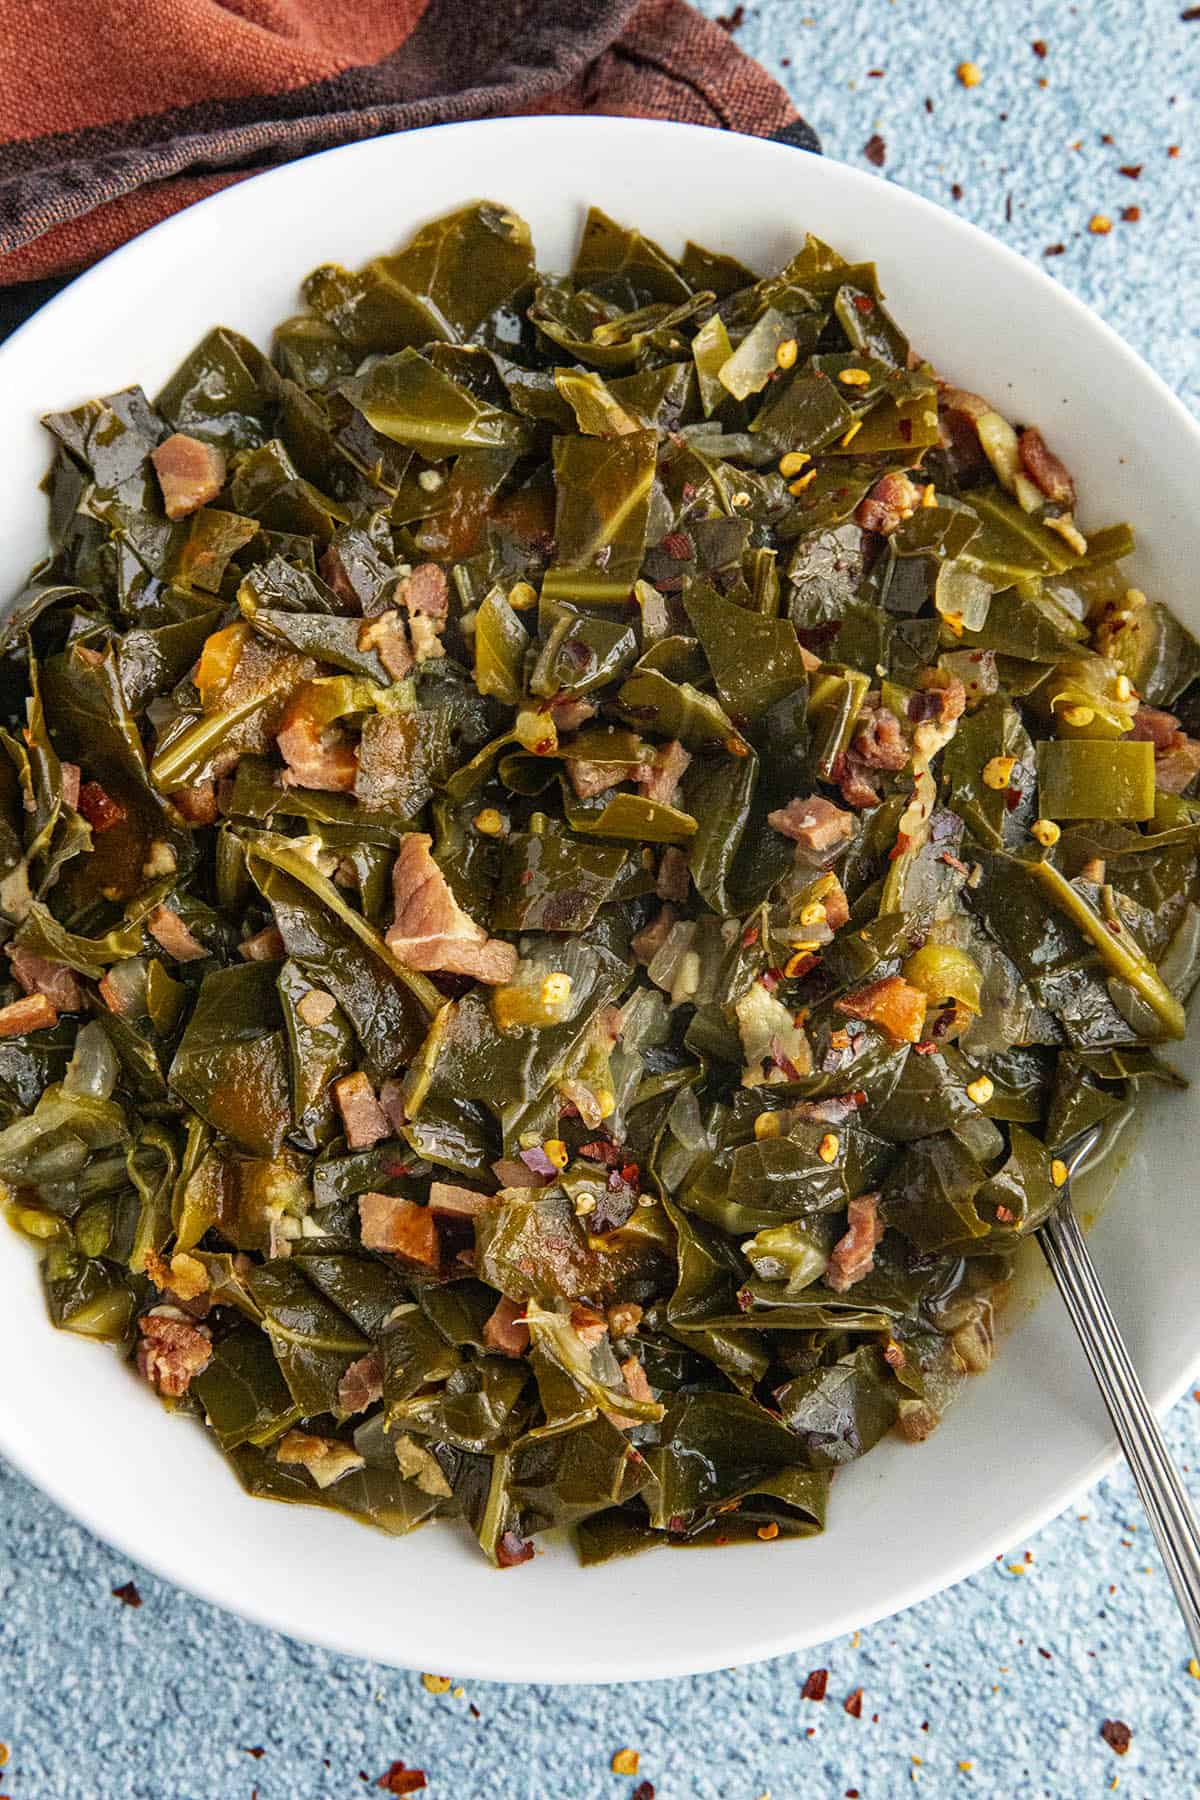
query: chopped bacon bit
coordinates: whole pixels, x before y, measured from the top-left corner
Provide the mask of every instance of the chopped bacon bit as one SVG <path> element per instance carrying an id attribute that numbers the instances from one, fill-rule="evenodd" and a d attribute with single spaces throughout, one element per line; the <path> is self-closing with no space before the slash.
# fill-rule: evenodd
<path id="1" fill-rule="evenodd" d="M 528 1350 L 530 1339 L 529 1330 L 524 1318 L 524 1306 L 504 1296 L 484 1323 L 483 1334 L 486 1346 L 497 1353 L 513 1358 L 520 1358 Z"/>
<path id="2" fill-rule="evenodd" d="M 278 927 L 271 925 L 238 944 L 239 955 L 246 961 L 272 961 L 282 959 L 286 954 L 286 946 Z"/>
<path id="3" fill-rule="evenodd" d="M 391 608 L 363 622 L 356 635 L 356 645 L 361 652 L 375 649 L 386 672 L 394 681 L 402 679 L 414 666 L 414 657 L 407 630 L 398 611 Z"/>
<path id="4" fill-rule="evenodd" d="M 833 876 L 833 885 L 821 896 L 821 902 L 825 908 L 825 922 L 829 929 L 835 932 L 849 920 L 850 910 L 848 899 L 840 882 Z"/>
<path id="5" fill-rule="evenodd" d="M 682 903 L 687 900 L 690 888 L 690 868 L 685 851 L 677 846 L 669 846 L 662 853 L 657 871 L 656 888 L 657 897 L 666 902 Z"/>
<path id="6" fill-rule="evenodd" d="M 828 1286 L 837 1292 L 845 1292 L 873 1269 L 873 1252 L 883 1235 L 884 1227 L 877 1213 L 879 1193 L 872 1192 L 850 1200 L 848 1208 L 848 1230 L 833 1248 L 825 1278 Z"/>
<path id="7" fill-rule="evenodd" d="M 138 1325 L 142 1340 L 137 1353 L 137 1367 L 144 1378 L 162 1395 L 176 1399 L 186 1393 L 194 1375 L 201 1373 L 208 1365 L 212 1355 L 211 1334 L 206 1326 L 172 1318 L 150 1312 L 139 1319 Z"/>
<path id="8" fill-rule="evenodd" d="M 308 698 L 303 687 L 288 705 L 275 740 L 287 766 L 282 775 L 283 785 L 332 792 L 353 792 L 357 771 L 357 754 L 336 728 L 324 728 L 307 712 Z"/>
<path id="9" fill-rule="evenodd" d="M 572 1307 L 569 1320 L 572 1329 L 586 1348 L 593 1348 L 607 1337 L 608 1326 L 604 1315 L 587 1305 L 580 1303 Z"/>
<path id="10" fill-rule="evenodd" d="M 664 904 L 655 918 L 634 935 L 630 941 L 630 949 L 636 960 L 647 966 L 665 943 L 676 921 L 677 914 L 672 906 Z"/>
<path id="11" fill-rule="evenodd" d="M 0 1007 L 0 1039 L 13 1037 L 52 1026 L 57 1022 L 58 1012 L 53 1002 L 44 994 L 39 992 Z"/>
<path id="12" fill-rule="evenodd" d="M 363 1412 L 382 1398 L 383 1362 L 382 1353 L 378 1350 L 371 1350 L 348 1366 L 338 1383 L 337 1396 L 340 1414 L 347 1417 Z"/>
<path id="13" fill-rule="evenodd" d="M 1154 745 L 1156 786 L 1165 792 L 1182 794 L 1200 770 L 1200 741 L 1184 735 L 1177 717 L 1164 710 L 1141 704 L 1137 711 L 1129 737 L 1134 741 L 1149 741 Z"/>
<path id="14" fill-rule="evenodd" d="M 910 759 L 911 751 L 899 721 L 889 709 L 880 704 L 863 707 L 857 722 L 852 741 L 852 749 L 855 756 L 869 767 L 894 772 L 904 768 Z"/>
<path id="15" fill-rule="evenodd" d="M 855 520 L 862 529 L 890 536 L 915 510 L 921 501 L 922 489 L 913 483 L 905 473 L 889 472 L 877 481 L 868 496 L 860 502 L 854 514 Z"/>
<path id="16" fill-rule="evenodd" d="M 872 982 L 844 996 L 835 1002 L 836 1011 L 879 1025 L 895 1042 L 920 1043 L 928 997 L 897 974 Z"/>
<path id="17" fill-rule="evenodd" d="M 828 1669 L 820 1668 L 809 1672 L 803 1685 L 801 1698 L 813 1701 L 823 1701 L 826 1696 L 828 1681 Z"/>
<path id="18" fill-rule="evenodd" d="M 399 585 L 398 594 L 411 615 L 422 615 L 434 621 L 444 622 L 448 613 L 449 590 L 446 574 L 437 563 L 429 562 L 416 566 L 410 575 Z"/>
<path id="19" fill-rule="evenodd" d="M 168 520 L 177 520 L 189 515 L 216 497 L 224 486 L 226 470 L 224 453 L 217 447 L 183 433 L 174 433 L 150 453 L 158 479 Z"/>
<path id="20" fill-rule="evenodd" d="M 365 1248 L 393 1254 L 414 1265 L 435 1270 L 440 1265 L 435 1216 L 431 1209 L 409 1200 L 376 1192 L 365 1192 L 358 1199 L 362 1243 Z"/>
<path id="21" fill-rule="evenodd" d="M 434 1180 L 430 1186 L 428 1202 L 430 1210 L 440 1217 L 453 1218 L 473 1218 L 484 1212 L 495 1210 L 499 1203 L 497 1196 L 483 1193 L 462 1186 Z"/>
<path id="22" fill-rule="evenodd" d="M 855 1718 L 861 1718 L 863 1709 L 863 1690 L 860 1686 L 854 1690 L 843 1703 L 843 1709 L 846 1713 Z"/>
<path id="23" fill-rule="evenodd" d="M 171 802 L 189 825 L 198 826 L 212 825 L 218 817 L 218 807 L 215 783 L 211 780 L 204 780 L 192 786 L 173 791 L 170 796 Z"/>
<path id="24" fill-rule="evenodd" d="M 959 678 L 940 668 L 932 667 L 920 671 L 916 682 L 924 705 L 918 718 L 932 719 L 939 725 L 947 725 L 957 720 L 965 712 L 967 698 L 965 686 Z M 913 718 L 913 705 L 910 701 L 909 714 Z"/>
<path id="25" fill-rule="evenodd" d="M 166 905 L 159 905 L 149 916 L 146 922 L 148 931 L 172 959 L 178 962 L 188 962 L 202 959 L 211 954 L 206 946 L 199 942 L 179 915 Z"/>
<path id="26" fill-rule="evenodd" d="M 125 1605 L 132 1608 L 139 1608 L 142 1604 L 140 1593 L 135 1583 L 131 1580 L 110 1590 L 113 1597 L 118 1599 Z"/>
<path id="27" fill-rule="evenodd" d="M 321 1491 L 332 1486 L 345 1475 L 363 1468 L 366 1460 L 351 1446 L 339 1439 L 293 1429 L 287 1432 L 279 1442 L 275 1452 L 276 1461 L 282 1464 L 302 1466 Z"/>
<path id="28" fill-rule="evenodd" d="M 405 1795 L 423 1790 L 427 1786 L 425 1771 L 418 1769 L 410 1769 L 401 1761 L 395 1761 L 375 1784 L 378 1788 L 392 1795 Z"/>
<path id="29" fill-rule="evenodd" d="M 503 1534 L 497 1545 L 497 1562 L 499 1567 L 506 1568 L 519 1565 L 533 1559 L 534 1547 L 532 1541 L 522 1539 L 516 1532 L 510 1530 Z"/>
<path id="30" fill-rule="evenodd" d="M 404 834 L 392 873 L 396 915 L 385 936 L 389 946 L 409 968 L 465 975 L 487 984 L 501 984 L 513 979 L 519 958 L 515 946 L 502 940 L 492 939 L 459 907 L 440 868 L 431 855 L 432 838 L 422 833 Z"/>
<path id="31" fill-rule="evenodd" d="M 679 740 L 673 740 L 656 754 L 653 763 L 641 771 L 638 781 L 639 792 L 652 801 L 670 805 L 674 804 L 679 784 L 692 759 Z"/>
<path id="32" fill-rule="evenodd" d="M 1105 1719 L 1100 1729 L 1100 1735 L 1118 1755 L 1126 1755 L 1130 1747 L 1132 1735 L 1130 1727 L 1122 1721 Z"/>
<path id="33" fill-rule="evenodd" d="M 391 1125 L 379 1102 L 368 1078 L 361 1070 L 335 1080 L 332 1087 L 332 1095 L 342 1121 L 348 1147 L 353 1150 L 368 1148 L 392 1135 Z"/>
<path id="34" fill-rule="evenodd" d="M 845 841 L 854 833 L 855 823 L 851 815 L 823 797 L 815 795 L 806 799 L 794 798 L 787 805 L 768 814 L 768 823 L 774 830 L 795 841 L 800 848 L 822 853 Z"/>
<path id="35" fill-rule="evenodd" d="M 592 798 L 619 785 L 624 781 L 640 773 L 641 768 L 618 762 L 594 761 L 569 757 L 566 761 L 566 772 L 576 795 L 581 799 Z"/>
<path id="36" fill-rule="evenodd" d="M 296 1012 L 302 1022 L 312 1028 L 316 1028 L 326 1023 L 336 1009 L 337 1003 L 333 996 L 323 989 L 314 988 L 308 990 L 297 1003 Z"/>
<path id="37" fill-rule="evenodd" d="M 66 965 L 52 961 L 22 946 L 9 943 L 8 950 L 13 976 L 27 995 L 40 994 L 60 1011 L 81 1011 L 84 1005 L 84 990 L 76 974 Z"/>
<path id="38" fill-rule="evenodd" d="M 127 816 L 126 808 L 111 798 L 99 783 L 89 780 L 79 788 L 77 809 L 96 835 L 104 833 L 122 822 Z"/>
<path id="39" fill-rule="evenodd" d="M 1040 432 L 1033 426 L 1022 431 L 1018 440 L 1020 459 L 1024 469 L 1042 493 L 1058 505 L 1073 511 L 1076 503 L 1076 491 L 1073 479 L 1062 461 L 1048 449 Z"/>

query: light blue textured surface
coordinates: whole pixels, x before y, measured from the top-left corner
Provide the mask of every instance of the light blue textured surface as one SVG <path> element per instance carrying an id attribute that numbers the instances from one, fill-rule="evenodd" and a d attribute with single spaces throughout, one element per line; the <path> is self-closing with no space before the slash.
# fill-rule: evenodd
<path id="1" fill-rule="evenodd" d="M 1127 1475 L 1118 1473 L 1071 1513 L 970 1581 L 892 1621 L 804 1656 L 687 1681 L 621 1688 L 522 1689 L 474 1683 L 466 1695 L 429 1696 L 419 1679 L 298 1645 L 220 1614 L 126 1564 L 0 1464 L 0 1738 L 12 1749 L 0 1789 L 23 1800 L 305 1800 L 365 1793 L 395 1758 L 426 1770 L 431 1800 L 627 1800 L 635 1782 L 609 1772 L 613 1751 L 632 1745 L 660 1800 L 837 1800 L 855 1790 L 864 1800 L 977 1795 L 989 1800 L 1088 1800 L 1119 1787 L 1138 1800 L 1186 1800 L 1196 1794 L 1200 1683 L 1187 1674 L 1188 1650 Z M 955 0 L 941 7 L 857 0 L 782 0 L 748 8 L 738 41 L 786 79 L 832 155 L 862 165 L 865 141 L 878 132 L 888 146 L 882 175 L 961 211 L 1032 257 L 1064 244 L 1044 265 L 1112 322 L 1194 407 L 1200 406 L 1200 247 L 1194 179 L 1200 25 L 1179 22 L 1182 0 L 1095 0 L 1027 7 L 1018 0 Z M 1184 1465 L 1200 1465 L 1200 1407 L 1189 1396 L 1173 1413 L 1169 1437 Z M 1118 1759 L 1098 1735 L 1104 1718 L 1124 1719 L 1134 1731 L 1130 1754 Z M 829 1667 L 829 1698 L 820 1706 L 799 1697 L 807 1670 Z M 145 1603 L 135 1612 L 109 1595 L 132 1575 Z M 982 85 L 965 91 L 953 72 L 967 58 L 982 66 Z M 848 1717 L 840 1702 L 861 1685 L 863 1718 Z M 1107 238 L 1086 230 L 1096 212 L 1114 220 Z M 920 1520 L 897 1521 L 897 1555 Z M 709 13 L 732 12 L 729 0 L 703 0 Z M 1139 180 L 1120 176 L 1119 165 L 1143 165 Z M 1132 204 L 1142 209 L 1137 224 L 1118 218 Z"/>

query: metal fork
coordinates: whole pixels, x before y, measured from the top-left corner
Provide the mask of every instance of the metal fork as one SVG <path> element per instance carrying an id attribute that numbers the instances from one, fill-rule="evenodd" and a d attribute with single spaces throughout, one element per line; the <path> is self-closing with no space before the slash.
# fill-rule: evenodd
<path id="1" fill-rule="evenodd" d="M 1068 1178 L 1056 1207 L 1036 1234 L 1074 1324 L 1135 1481 L 1196 1654 L 1200 1659 L 1200 1526 L 1183 1481 L 1169 1453 L 1107 1299 L 1073 1207 Z M 1070 1178 L 1100 1142 L 1103 1127 L 1096 1125 L 1072 1142 L 1064 1159 Z"/>

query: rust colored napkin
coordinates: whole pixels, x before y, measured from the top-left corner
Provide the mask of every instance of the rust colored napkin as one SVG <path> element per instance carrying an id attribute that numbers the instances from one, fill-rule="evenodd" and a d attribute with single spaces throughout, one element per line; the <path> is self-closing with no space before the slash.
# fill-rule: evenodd
<path id="1" fill-rule="evenodd" d="M 780 86 L 734 45 L 729 33 L 679 0 L 0 0 L 0 288 L 9 326 L 62 279 L 175 210 L 261 169 L 334 145 L 415 126 L 520 113 L 595 112 L 684 120 L 820 147 Z"/>

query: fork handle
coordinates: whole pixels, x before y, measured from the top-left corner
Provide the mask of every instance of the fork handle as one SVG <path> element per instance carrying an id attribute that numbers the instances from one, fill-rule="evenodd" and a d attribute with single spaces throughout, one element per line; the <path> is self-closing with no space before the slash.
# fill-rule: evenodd
<path id="1" fill-rule="evenodd" d="M 1068 1194 L 1063 1195 L 1054 1212 L 1037 1235 L 1099 1386 L 1122 1449 L 1137 1486 L 1196 1655 L 1200 1659 L 1200 1527 L 1189 1496 L 1169 1452 L 1106 1297 Z"/>

